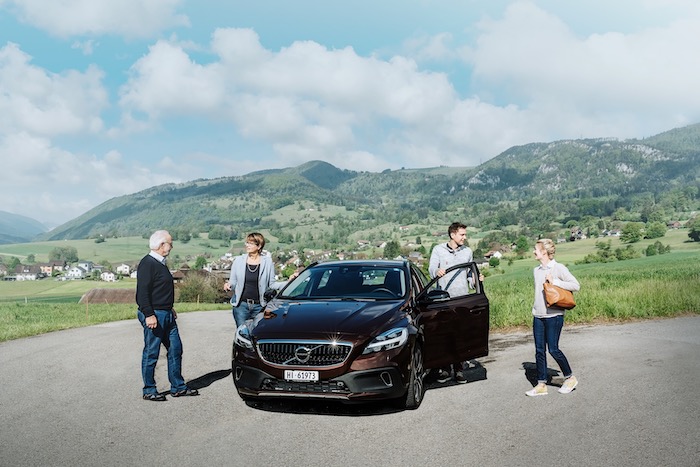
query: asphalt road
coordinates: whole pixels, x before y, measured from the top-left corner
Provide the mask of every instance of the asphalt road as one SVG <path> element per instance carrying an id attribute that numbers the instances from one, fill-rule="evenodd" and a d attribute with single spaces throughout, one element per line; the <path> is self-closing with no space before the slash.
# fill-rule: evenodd
<path id="1" fill-rule="evenodd" d="M 554 385 L 546 397 L 528 398 L 523 393 L 531 387 L 526 369 L 534 365 L 534 346 L 528 333 L 492 335 L 490 356 L 479 360 L 483 367 L 470 372 L 475 381 L 462 385 L 431 385 L 419 410 L 398 412 L 387 405 L 342 406 L 326 403 L 283 403 L 248 406 L 238 398 L 230 374 L 230 346 L 234 325 L 229 311 L 181 314 L 179 321 L 185 352 L 183 373 L 190 385 L 200 389 L 200 396 L 155 403 L 141 400 L 140 360 L 142 332 L 137 319 L 54 333 L 0 344 L 0 466 L 75 466 L 178 465 L 182 466 L 265 465 L 313 466 L 428 465 L 533 466 L 538 464 L 600 466 L 700 466 L 700 401 L 695 392 L 700 388 L 700 316 L 605 326 L 565 327 L 561 343 L 580 381 L 578 389 L 569 395 L 558 394 Z M 162 355 L 156 374 L 160 390 L 168 390 L 165 359 Z M 549 358 L 553 374 L 557 365 Z"/>

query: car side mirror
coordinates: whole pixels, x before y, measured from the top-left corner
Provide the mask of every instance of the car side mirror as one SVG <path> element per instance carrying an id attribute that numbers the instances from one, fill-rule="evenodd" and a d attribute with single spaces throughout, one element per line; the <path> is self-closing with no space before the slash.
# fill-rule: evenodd
<path id="1" fill-rule="evenodd" d="M 451 295 L 447 291 L 439 289 L 429 291 L 422 299 L 421 302 L 429 302 L 445 300 L 449 299 Z"/>
<path id="2" fill-rule="evenodd" d="M 263 297 L 266 303 L 267 302 L 268 302 L 275 298 L 278 292 L 276 289 L 269 288 L 264 292 Z"/>

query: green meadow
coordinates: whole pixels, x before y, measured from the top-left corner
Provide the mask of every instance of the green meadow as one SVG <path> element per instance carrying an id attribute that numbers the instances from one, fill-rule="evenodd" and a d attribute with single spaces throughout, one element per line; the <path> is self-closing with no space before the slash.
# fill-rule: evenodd
<path id="1" fill-rule="evenodd" d="M 688 241 L 686 230 L 670 231 L 660 241 L 665 245 L 671 245 L 671 253 L 608 263 L 574 264 L 595 249 L 595 243 L 602 239 L 591 239 L 562 244 L 557 247 L 557 260 L 567 265 L 581 283 L 581 290 L 575 294 L 577 306 L 567 313 L 567 322 L 580 324 L 612 322 L 677 316 L 687 314 L 700 314 L 700 244 Z M 93 288 L 126 288 L 135 290 L 135 280 L 127 279 L 114 283 L 87 281 L 58 281 L 47 279 L 39 281 L 0 282 L 0 342 L 57 330 L 135 318 L 136 304 L 79 304 L 80 297 Z M 494 332 L 530 326 L 533 295 L 532 269 L 537 263 L 530 257 L 509 262 L 504 257 L 498 269 L 486 269 L 485 289 L 491 304 L 491 328 Z M 103 244 L 85 245 L 86 241 L 50 242 L 46 245 L 37 244 L 7 245 L 0 246 L 0 254 L 6 255 L 11 250 L 21 257 L 34 252 L 39 262 L 42 250 L 47 254 L 57 244 L 78 245 L 81 259 L 86 258 L 80 248 L 89 247 L 94 249 L 96 257 L 138 259 L 144 254 L 145 239 L 109 239 Z M 185 312 L 228 308 L 228 304 L 196 303 L 176 303 L 177 312 Z M 176 244 L 182 255 L 196 251 L 207 239 L 194 239 L 188 244 Z M 643 250 L 652 241 L 647 240 L 633 244 L 636 249 Z M 612 239 L 612 248 L 625 247 L 616 239 Z M 229 251 L 222 246 L 217 255 Z"/>

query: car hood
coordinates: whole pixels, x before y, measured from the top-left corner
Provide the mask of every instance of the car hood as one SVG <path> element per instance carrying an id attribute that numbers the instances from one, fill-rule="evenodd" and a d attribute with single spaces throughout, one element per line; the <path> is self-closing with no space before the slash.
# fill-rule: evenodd
<path id="1" fill-rule="evenodd" d="M 403 305 L 404 301 L 339 301 L 335 300 L 323 301 L 304 301 L 282 300 L 274 300 L 265 307 L 271 317 L 260 320 L 253 330 L 254 336 L 259 339 L 271 338 L 276 339 L 326 339 L 330 336 L 369 336 L 383 330 L 385 324 L 397 317 Z"/>

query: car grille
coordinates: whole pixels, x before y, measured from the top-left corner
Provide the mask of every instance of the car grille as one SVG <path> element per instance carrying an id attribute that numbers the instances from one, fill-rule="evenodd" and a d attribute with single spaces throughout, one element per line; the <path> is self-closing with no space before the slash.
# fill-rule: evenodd
<path id="1" fill-rule="evenodd" d="M 279 380 L 271 380 L 261 389 L 283 393 L 287 392 L 292 393 L 321 394 L 350 394 L 350 390 L 341 382 L 331 381 L 309 382 L 295 382 Z"/>
<path id="2" fill-rule="evenodd" d="M 352 344 L 345 342 L 319 341 L 291 341 L 269 340 L 260 340 L 257 345 L 259 354 L 265 362 L 280 366 L 327 367 L 342 364 L 348 357 L 352 348 Z"/>

